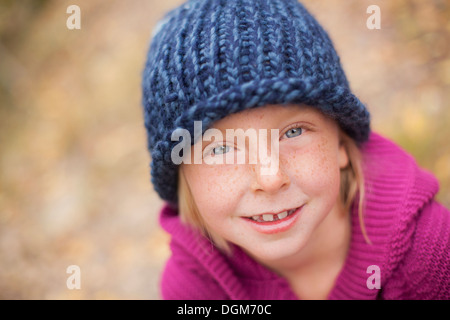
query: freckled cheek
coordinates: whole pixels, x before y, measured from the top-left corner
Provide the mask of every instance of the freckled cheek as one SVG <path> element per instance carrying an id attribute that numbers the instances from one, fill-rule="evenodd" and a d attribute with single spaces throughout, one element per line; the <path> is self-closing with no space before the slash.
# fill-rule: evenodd
<path id="1" fill-rule="evenodd" d="M 203 168 L 205 170 L 199 170 L 189 177 L 191 179 L 189 182 L 193 196 L 199 210 L 206 219 L 216 219 L 220 217 L 224 218 L 233 214 L 238 203 L 240 195 L 245 183 L 242 169 L 239 165 L 229 166 L 218 165 L 218 166 Z"/>
<path id="2" fill-rule="evenodd" d="M 300 150 L 293 150 L 282 159 L 280 160 L 282 166 L 288 170 L 294 183 L 302 189 L 302 191 L 310 195 L 321 194 L 325 192 L 330 193 L 333 189 L 335 192 L 339 189 L 340 175 L 339 167 L 335 156 L 330 152 L 325 152 L 319 148 L 307 148 Z"/>

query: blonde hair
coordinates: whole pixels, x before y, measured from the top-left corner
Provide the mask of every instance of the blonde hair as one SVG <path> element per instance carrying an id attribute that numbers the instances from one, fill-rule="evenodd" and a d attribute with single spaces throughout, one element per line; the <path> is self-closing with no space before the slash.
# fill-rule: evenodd
<path id="1" fill-rule="evenodd" d="M 340 200 L 345 212 L 349 212 L 358 195 L 358 213 L 360 226 L 365 239 L 367 243 L 371 244 L 364 225 L 363 214 L 365 189 L 364 184 L 361 155 L 360 151 L 354 140 L 340 130 L 340 141 L 343 145 L 347 153 L 349 161 L 347 166 L 341 170 L 340 179 Z M 180 165 L 178 177 L 178 206 L 180 217 L 182 222 L 192 227 L 208 238 L 214 243 L 216 247 L 226 253 L 232 252 L 227 241 L 210 230 L 201 215 L 196 205 L 182 168 Z"/>
<path id="2" fill-rule="evenodd" d="M 360 150 L 356 144 L 356 142 L 346 134 L 341 131 L 340 133 L 341 141 L 347 153 L 349 161 L 347 166 L 343 169 L 341 169 L 340 182 L 340 200 L 344 207 L 344 212 L 349 212 L 358 195 L 357 205 L 358 203 L 358 216 L 361 230 L 365 240 L 368 244 L 372 244 L 372 243 L 367 233 L 364 222 L 364 208 L 365 186 L 362 165 L 362 156 Z"/>

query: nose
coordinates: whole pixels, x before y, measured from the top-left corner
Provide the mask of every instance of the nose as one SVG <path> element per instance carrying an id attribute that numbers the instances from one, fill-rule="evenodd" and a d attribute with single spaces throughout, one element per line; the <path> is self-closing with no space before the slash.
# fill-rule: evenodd
<path id="1" fill-rule="evenodd" d="M 277 165 L 278 166 L 267 171 L 267 166 L 263 165 L 260 163 L 253 165 L 252 168 L 254 178 L 251 187 L 252 191 L 262 191 L 270 194 L 274 194 L 282 190 L 287 188 L 290 184 L 290 178 L 283 169 L 280 161 Z"/>

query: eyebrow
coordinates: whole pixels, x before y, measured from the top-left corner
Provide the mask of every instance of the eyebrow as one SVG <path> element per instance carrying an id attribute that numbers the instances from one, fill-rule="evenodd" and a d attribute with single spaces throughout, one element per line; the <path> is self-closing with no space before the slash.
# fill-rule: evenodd
<path id="1" fill-rule="evenodd" d="M 280 119 L 274 127 L 266 128 L 260 128 L 263 129 L 277 129 L 277 125 L 279 129 L 287 126 L 290 124 L 298 122 L 299 123 L 305 123 L 305 124 L 313 127 L 317 127 L 318 125 L 317 123 L 322 121 L 318 115 L 314 113 L 309 110 L 300 110 L 302 111 L 296 110 L 292 115 L 290 114 L 286 115 L 283 119 Z M 238 127 L 232 128 L 226 127 L 228 128 L 220 128 L 213 126 L 209 128 L 220 130 L 225 137 L 225 131 L 228 129 L 235 130 L 242 129 Z M 248 128 L 245 130 L 243 129 L 245 131 L 250 128 Z M 254 127 L 249 127 L 252 128 Z"/>

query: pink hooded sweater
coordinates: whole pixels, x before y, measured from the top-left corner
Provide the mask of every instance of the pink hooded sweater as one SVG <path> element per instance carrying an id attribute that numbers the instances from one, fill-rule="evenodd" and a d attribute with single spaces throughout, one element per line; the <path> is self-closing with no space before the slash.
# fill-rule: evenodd
<path id="1" fill-rule="evenodd" d="M 366 201 L 364 221 L 367 232 L 372 244 L 367 244 L 361 231 L 356 204 L 351 209 L 352 233 L 346 261 L 328 297 L 330 299 L 450 299 L 450 212 L 433 199 L 439 188 L 436 179 L 430 174 L 418 167 L 413 158 L 393 143 L 377 134 L 372 132 L 369 141 L 362 146 L 366 191 Z M 166 264 L 161 280 L 161 294 L 163 299 L 242 299 L 263 300 L 298 299 L 291 289 L 287 281 L 254 260 L 238 247 L 234 246 L 232 256 L 227 256 L 215 248 L 208 240 L 181 223 L 177 212 L 166 205 L 161 211 L 160 224 L 172 236 L 170 245 L 172 253 Z M 377 289 L 367 284 L 373 272 L 372 265 L 379 266 L 381 288 Z"/>

